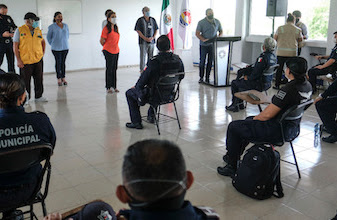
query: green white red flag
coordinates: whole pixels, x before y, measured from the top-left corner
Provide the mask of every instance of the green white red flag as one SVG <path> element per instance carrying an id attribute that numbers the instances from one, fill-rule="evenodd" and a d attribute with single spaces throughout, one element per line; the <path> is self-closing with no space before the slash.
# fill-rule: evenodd
<path id="1" fill-rule="evenodd" d="M 174 49 L 174 40 L 173 36 L 172 19 L 171 6 L 169 2 L 169 0 L 163 0 L 161 15 L 160 24 L 159 32 L 160 30 L 160 35 L 167 35 L 170 40 L 172 52 Z"/>

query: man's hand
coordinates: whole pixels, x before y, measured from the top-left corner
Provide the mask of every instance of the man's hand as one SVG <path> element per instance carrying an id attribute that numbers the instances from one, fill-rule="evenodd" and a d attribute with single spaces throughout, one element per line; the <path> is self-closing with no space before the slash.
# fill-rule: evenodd
<path id="1" fill-rule="evenodd" d="M 248 76 L 246 75 L 244 75 L 244 80 L 248 80 Z"/>
<path id="2" fill-rule="evenodd" d="M 319 69 L 323 69 L 323 65 L 319 65 L 313 68 Z"/>
<path id="3" fill-rule="evenodd" d="M 205 42 L 209 40 L 210 39 L 206 39 L 206 38 L 201 41 Z"/>
<path id="4" fill-rule="evenodd" d="M 323 99 L 323 97 L 319 96 L 314 100 L 314 104 L 315 104 Z"/>
<path id="5" fill-rule="evenodd" d="M 322 58 L 323 57 L 318 55 L 314 57 L 318 60 L 321 60 Z"/>
<path id="6" fill-rule="evenodd" d="M 22 60 L 17 60 L 17 65 L 19 68 L 23 68 L 24 66 L 24 62 L 23 64 Z"/>

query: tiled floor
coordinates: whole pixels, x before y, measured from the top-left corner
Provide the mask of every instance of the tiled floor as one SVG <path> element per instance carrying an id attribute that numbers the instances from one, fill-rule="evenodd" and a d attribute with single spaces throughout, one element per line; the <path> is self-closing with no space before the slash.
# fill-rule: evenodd
<path id="1" fill-rule="evenodd" d="M 194 172 L 195 182 L 192 188 L 187 192 L 187 199 L 191 200 L 194 205 L 205 205 L 214 207 L 223 219 L 328 219 L 335 215 L 335 211 L 337 207 L 337 145 L 321 143 L 315 149 L 313 128 L 315 124 L 320 121 L 313 106 L 305 113 L 302 122 L 301 135 L 295 142 L 295 147 L 303 178 L 299 180 L 294 166 L 281 162 L 282 181 L 285 192 L 285 197 L 281 199 L 273 198 L 262 201 L 253 200 L 239 193 L 233 188 L 230 178 L 217 175 L 216 166 L 223 165 L 222 156 L 226 151 L 225 146 L 227 125 L 233 120 L 242 119 L 247 116 L 258 114 L 257 106 L 248 105 L 247 109 L 238 113 L 227 113 L 224 107 L 230 103 L 230 88 L 215 88 L 198 84 L 198 75 L 197 70 L 187 73 L 181 85 L 181 95 L 177 105 L 183 129 L 179 130 L 176 121 L 160 125 L 162 134 L 158 136 L 154 125 L 146 124 L 143 130 L 131 130 L 125 128 L 125 123 L 129 121 L 128 108 L 125 97 L 125 91 L 135 83 L 139 75 L 138 68 L 119 68 L 118 73 L 118 86 L 120 93 L 107 95 L 104 88 L 104 70 L 75 72 L 67 74 L 67 79 L 70 84 L 66 87 L 58 87 L 55 76 L 50 74 L 45 75 L 45 95 L 50 101 L 45 104 L 35 104 L 33 101 L 27 111 L 39 110 L 47 113 L 57 133 L 57 143 L 52 160 L 52 175 L 49 194 L 47 200 L 47 207 L 49 212 L 60 211 L 62 212 L 95 199 L 101 198 L 110 203 L 116 210 L 128 206 L 119 202 L 115 196 L 115 187 L 121 183 L 121 167 L 123 154 L 129 145 L 139 140 L 150 138 L 168 139 L 179 144 L 185 156 L 188 169 Z M 291 152 L 287 145 L 279 149 L 283 158 L 292 159 Z M 173 114 L 173 107 L 166 107 L 164 111 Z M 142 112 L 146 114 L 146 108 L 142 108 Z M 35 207 L 36 211 L 40 211 L 40 207 Z"/>

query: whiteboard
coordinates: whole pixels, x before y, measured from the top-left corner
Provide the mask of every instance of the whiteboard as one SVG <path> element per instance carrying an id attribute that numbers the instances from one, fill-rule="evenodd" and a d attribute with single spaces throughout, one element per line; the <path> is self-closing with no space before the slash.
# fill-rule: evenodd
<path id="1" fill-rule="evenodd" d="M 82 32 L 82 14 L 81 1 L 75 0 L 70 1 L 66 0 L 38 0 L 37 3 L 38 15 L 40 18 L 40 26 L 42 30 L 43 34 L 47 34 L 48 26 L 52 24 L 54 13 L 58 11 L 62 12 L 63 18 L 63 22 L 69 26 L 69 33 L 77 34 Z"/>

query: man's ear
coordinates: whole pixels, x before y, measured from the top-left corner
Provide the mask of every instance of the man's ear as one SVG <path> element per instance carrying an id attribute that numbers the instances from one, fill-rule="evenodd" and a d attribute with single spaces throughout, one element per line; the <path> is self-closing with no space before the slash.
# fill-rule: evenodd
<path id="1" fill-rule="evenodd" d="M 187 178 L 186 185 L 187 189 L 189 189 L 192 185 L 194 181 L 194 179 L 193 175 L 191 171 L 186 171 Z"/>
<path id="2" fill-rule="evenodd" d="M 122 185 L 118 185 L 116 189 L 116 195 L 119 200 L 123 203 L 127 203 L 131 202 L 131 198 L 130 198 L 125 190 L 124 186 Z"/>

